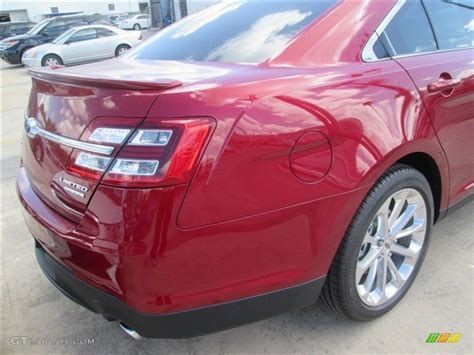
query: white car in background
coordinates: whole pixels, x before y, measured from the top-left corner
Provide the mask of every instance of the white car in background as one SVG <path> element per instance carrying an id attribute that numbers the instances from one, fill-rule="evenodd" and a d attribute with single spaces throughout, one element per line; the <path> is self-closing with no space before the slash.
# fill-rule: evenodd
<path id="1" fill-rule="evenodd" d="M 146 14 L 141 14 L 143 15 L 136 15 L 132 17 L 126 19 L 120 22 L 119 27 L 122 29 L 129 29 L 138 30 L 145 29 L 149 28 L 151 23 L 150 16 Z"/>
<path id="2" fill-rule="evenodd" d="M 22 63 L 29 67 L 40 67 L 62 65 L 70 65 L 99 60 L 109 58 L 120 55 L 138 43 L 142 39 L 141 32 L 137 31 L 125 31 L 111 26 L 99 25 L 89 25 L 85 26 L 81 26 L 70 29 L 50 43 L 38 46 L 26 51 L 22 58 Z"/>

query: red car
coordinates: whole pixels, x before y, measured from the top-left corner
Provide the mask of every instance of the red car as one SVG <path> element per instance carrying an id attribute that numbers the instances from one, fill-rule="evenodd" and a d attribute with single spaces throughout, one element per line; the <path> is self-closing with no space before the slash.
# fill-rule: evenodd
<path id="1" fill-rule="evenodd" d="M 18 174 L 18 193 L 25 210 L 25 220 L 35 239 L 37 260 L 47 277 L 68 297 L 109 320 L 118 320 L 131 335 L 168 338 L 190 337 L 236 326 L 314 303 L 320 295 L 330 306 L 353 320 L 368 321 L 390 311 L 405 295 L 417 275 L 427 251 L 433 224 L 474 195 L 474 125 L 473 6 L 469 1 L 330 1 L 246 1 L 224 2 L 166 28 L 125 55 L 109 61 L 73 68 L 33 71 L 33 86 L 26 116 L 21 167 Z"/>

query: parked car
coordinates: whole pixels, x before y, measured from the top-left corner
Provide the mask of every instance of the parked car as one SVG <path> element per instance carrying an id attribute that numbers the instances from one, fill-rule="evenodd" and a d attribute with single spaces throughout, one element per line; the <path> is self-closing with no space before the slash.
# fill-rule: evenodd
<path id="1" fill-rule="evenodd" d="M 118 320 L 129 335 L 162 338 L 195 336 L 247 323 L 314 303 L 321 291 L 323 301 L 352 320 L 367 321 L 387 313 L 404 297 L 418 273 L 428 249 L 433 224 L 474 197 L 474 105 L 473 47 L 470 24 L 472 11 L 460 1 L 327 1 L 311 2 L 223 2 L 168 27 L 116 59 L 79 67 L 32 71 L 33 85 L 26 116 L 22 160 L 18 175 L 18 193 L 24 209 L 25 220 L 36 241 L 36 258 L 47 277 L 73 300 L 111 320 Z"/>
<path id="2" fill-rule="evenodd" d="M 0 45 L 3 49 L 1 56 L 4 61 L 10 64 L 20 64 L 23 54 L 28 50 L 41 44 L 48 43 L 69 29 L 78 26 L 92 24 L 109 24 L 105 16 L 97 14 L 87 15 L 82 14 L 76 15 L 60 16 L 43 20 L 25 34 L 4 39 Z"/>
<path id="3" fill-rule="evenodd" d="M 109 21 L 111 21 L 112 22 L 114 26 L 119 26 L 121 22 L 129 18 L 130 16 L 126 14 L 123 14 L 119 15 L 115 15 L 109 16 Z"/>
<path id="4" fill-rule="evenodd" d="M 69 30 L 48 44 L 41 45 L 29 50 L 23 55 L 22 62 L 29 67 L 40 67 L 76 64 L 114 57 L 120 55 L 138 43 L 142 38 L 141 31 L 125 31 L 111 26 L 97 25 L 90 25 L 88 26 L 80 26 Z"/>
<path id="5" fill-rule="evenodd" d="M 27 32 L 37 24 L 34 22 L 25 21 L 23 22 L 14 22 L 0 23 L 0 39 L 2 40 L 6 38 L 14 36 L 23 34 Z"/>
<path id="6" fill-rule="evenodd" d="M 145 29 L 149 28 L 151 23 L 150 16 L 145 14 L 140 14 L 142 15 L 136 15 L 132 17 L 123 20 L 119 23 L 119 27 L 122 29 L 131 29 L 136 30 Z"/>

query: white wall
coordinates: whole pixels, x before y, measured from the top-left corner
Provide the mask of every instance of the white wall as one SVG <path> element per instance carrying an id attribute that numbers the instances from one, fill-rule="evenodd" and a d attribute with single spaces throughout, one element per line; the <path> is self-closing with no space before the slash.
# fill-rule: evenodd
<path id="1" fill-rule="evenodd" d="M 188 13 L 191 14 L 195 13 L 215 4 L 221 0 L 188 0 Z"/>
<path id="2" fill-rule="evenodd" d="M 26 9 L 30 20 L 35 21 L 40 21 L 43 17 L 44 14 L 51 14 L 51 7 L 58 7 L 59 12 L 73 12 L 96 13 L 107 14 L 129 12 L 139 12 L 139 0 L 96 0 L 92 1 L 88 0 L 78 1 L 71 1 L 67 0 L 57 1 L 44 1 L 32 0 L 27 2 L 23 0 L 2 0 L 1 12 L 8 12 L 12 10 L 22 10 Z M 115 11 L 109 11 L 108 4 L 115 4 Z"/>
<path id="3" fill-rule="evenodd" d="M 29 19 L 28 12 L 25 8 L 25 10 L 20 10 L 12 11 L 9 13 L 11 22 L 28 21 Z"/>

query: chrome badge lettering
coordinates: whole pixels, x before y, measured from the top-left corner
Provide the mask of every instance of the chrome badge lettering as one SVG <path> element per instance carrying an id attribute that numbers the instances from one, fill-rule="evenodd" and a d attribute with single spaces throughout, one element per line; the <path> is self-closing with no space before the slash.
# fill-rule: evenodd
<path id="1" fill-rule="evenodd" d="M 67 178 L 61 177 L 60 176 L 60 181 L 66 185 L 68 186 L 63 186 L 63 189 L 68 192 L 76 196 L 83 198 L 85 197 L 85 193 L 88 192 L 89 189 L 86 187 L 69 180 Z"/>

